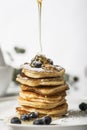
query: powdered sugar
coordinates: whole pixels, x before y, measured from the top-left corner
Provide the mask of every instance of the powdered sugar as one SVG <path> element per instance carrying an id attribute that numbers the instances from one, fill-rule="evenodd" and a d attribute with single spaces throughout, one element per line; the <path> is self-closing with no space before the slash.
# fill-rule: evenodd
<path id="1" fill-rule="evenodd" d="M 83 112 L 78 110 L 70 110 L 66 116 L 58 120 L 55 120 L 51 123 L 53 124 L 57 124 L 62 126 L 66 126 L 69 125 L 67 126 L 72 125 L 86 125 L 87 123 L 87 112 Z"/>
<path id="2" fill-rule="evenodd" d="M 36 68 L 32 67 L 28 64 L 26 64 L 21 67 L 24 68 L 28 70 L 36 71 L 41 72 L 43 71 L 44 73 L 44 69 L 42 68 Z"/>
<path id="3" fill-rule="evenodd" d="M 27 69 L 28 70 L 29 70 L 37 72 L 47 72 L 45 71 L 49 72 L 53 72 L 55 70 L 49 69 L 44 69 L 44 67 L 42 68 L 36 68 L 32 67 L 28 64 L 25 64 L 20 67 Z M 59 66 L 55 66 L 56 71 L 59 71 L 63 69 L 63 68 Z M 53 67 L 54 67 L 54 66 L 53 65 Z"/>

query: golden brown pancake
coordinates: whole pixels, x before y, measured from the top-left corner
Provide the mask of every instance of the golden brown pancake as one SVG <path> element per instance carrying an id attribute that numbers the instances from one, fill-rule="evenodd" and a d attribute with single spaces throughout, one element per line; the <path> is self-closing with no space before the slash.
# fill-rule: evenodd
<path id="1" fill-rule="evenodd" d="M 67 103 L 64 103 L 64 104 L 51 109 L 43 109 L 28 107 L 24 106 L 18 107 L 16 108 L 17 112 L 21 115 L 22 114 L 27 113 L 27 114 L 31 112 L 37 112 L 41 115 L 46 115 L 57 116 L 61 116 L 66 114 L 67 113 L 67 109 L 68 107 Z"/>
<path id="2" fill-rule="evenodd" d="M 48 87 L 50 86 L 46 87 L 48 86 L 44 87 L 46 86 L 42 87 L 43 86 L 37 87 L 32 87 L 24 85 L 21 85 L 21 89 L 24 91 L 28 91 L 27 92 L 29 91 L 37 93 L 43 95 L 48 95 L 46 96 L 57 94 L 57 95 L 61 95 L 62 97 L 63 93 L 65 96 L 65 90 L 69 89 L 68 88 L 68 85 L 67 84 L 63 84 L 63 85 L 56 86 Z"/>
<path id="3" fill-rule="evenodd" d="M 37 79 L 30 78 L 19 75 L 18 75 L 16 79 L 16 81 L 17 81 L 22 84 L 34 87 L 43 86 L 50 86 L 50 87 L 54 85 L 54 86 L 59 85 L 65 84 L 64 83 L 64 79 L 62 78 L 57 77 L 53 78 L 55 77 L 51 78 Z"/>
<path id="4" fill-rule="evenodd" d="M 22 66 L 22 73 L 23 73 L 27 76 L 33 78 L 39 78 L 52 77 L 60 77 L 61 76 L 62 77 L 63 76 L 65 72 L 64 68 L 63 68 L 59 66 L 49 65 L 51 64 L 46 64 L 41 68 L 37 68 L 31 67 L 29 63 L 25 64 Z"/>
<path id="5" fill-rule="evenodd" d="M 50 96 L 50 97 L 39 95 L 33 92 L 27 92 L 21 91 L 19 94 L 20 97 L 28 101 L 37 102 L 50 103 L 55 103 L 65 98 L 63 97 L 65 96 L 55 96 L 57 95 L 53 96 Z"/>
<path id="6" fill-rule="evenodd" d="M 26 100 L 19 96 L 18 99 L 18 103 L 23 106 L 27 106 L 36 108 L 40 108 L 49 109 L 57 107 L 56 106 L 64 104 L 66 101 L 64 98 L 57 102 L 50 103 L 42 102 L 38 101 L 40 102 L 34 101 L 32 101 Z"/>

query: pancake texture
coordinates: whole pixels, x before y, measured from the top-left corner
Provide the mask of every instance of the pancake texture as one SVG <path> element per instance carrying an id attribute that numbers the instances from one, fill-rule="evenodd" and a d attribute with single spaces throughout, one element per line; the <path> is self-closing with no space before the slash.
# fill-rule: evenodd
<path id="1" fill-rule="evenodd" d="M 40 108 L 49 109 L 53 108 L 59 105 L 63 105 L 61 104 L 65 103 L 66 100 L 64 99 L 62 99 L 56 102 L 48 102 L 50 103 L 44 102 L 42 102 L 38 101 L 40 102 L 36 101 L 32 101 L 26 100 L 20 97 L 19 96 L 18 101 L 20 105 L 28 106 L 36 108 Z"/>
<path id="2" fill-rule="evenodd" d="M 63 76 L 65 72 L 64 68 L 60 67 L 61 66 L 57 66 L 49 65 L 48 67 L 47 63 L 44 67 L 40 68 L 36 69 L 38 68 L 32 68 L 29 63 L 26 64 L 21 67 L 23 67 L 22 72 L 28 77 L 35 78 L 39 78 L 52 77 L 57 77 L 61 76 L 62 77 Z"/>
<path id="3" fill-rule="evenodd" d="M 20 83 L 21 85 L 20 84 L 21 91 L 19 92 L 18 101 L 19 105 L 16 109 L 16 110 L 19 115 L 31 113 L 29 112 L 38 112 L 39 116 L 46 115 L 55 116 L 53 117 L 58 117 L 62 116 L 66 114 L 68 109 L 68 105 L 66 99 L 66 90 L 70 89 L 69 88 L 68 85 L 65 81 L 64 79 L 65 69 L 61 67 L 58 65 L 54 65 L 53 61 L 51 59 L 47 58 L 43 55 L 36 55 L 31 61 L 30 63 L 24 63 L 26 64 L 22 65 L 22 69 L 21 74 L 18 75 L 16 79 L 16 81 Z"/>
<path id="4" fill-rule="evenodd" d="M 29 92 L 28 91 L 37 93 L 43 95 L 48 95 L 46 96 L 52 95 L 56 95 L 54 94 L 60 95 L 64 94 L 66 90 L 70 89 L 69 88 L 67 84 L 63 84 L 65 85 L 54 86 L 50 87 L 49 86 L 43 87 L 42 86 L 38 87 L 30 87 L 32 86 L 21 85 L 21 90 L 25 91 Z"/>
<path id="5" fill-rule="evenodd" d="M 64 80 L 61 78 L 56 77 L 54 78 L 50 78 L 46 79 L 48 78 L 42 79 L 36 79 L 24 77 L 20 75 L 18 75 L 16 80 L 22 84 L 34 87 L 38 86 L 36 87 L 41 86 L 50 86 L 50 87 L 54 85 L 55 86 L 56 85 L 60 85 L 64 84 Z"/>
<path id="6" fill-rule="evenodd" d="M 64 104 L 51 109 L 41 109 L 29 107 L 24 106 L 18 107 L 16 108 L 17 112 L 21 115 L 21 114 L 33 112 L 37 112 L 41 115 L 47 115 L 60 116 L 65 115 L 67 112 L 68 107 L 67 103 Z"/>
<path id="7" fill-rule="evenodd" d="M 51 102 L 55 102 L 56 101 L 57 102 L 62 99 L 63 96 L 64 98 L 64 95 L 55 95 L 51 96 L 47 97 L 49 96 L 38 95 L 37 93 L 31 92 L 27 92 L 21 91 L 19 94 L 19 96 L 26 100 L 32 101 L 36 101 L 40 102 L 38 101 L 42 102 L 46 102 L 50 103 Z"/>

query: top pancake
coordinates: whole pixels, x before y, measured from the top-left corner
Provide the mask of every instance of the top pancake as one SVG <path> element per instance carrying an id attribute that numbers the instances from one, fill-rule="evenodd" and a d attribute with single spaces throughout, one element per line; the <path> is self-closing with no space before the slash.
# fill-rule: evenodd
<path id="1" fill-rule="evenodd" d="M 52 60 L 45 57 L 46 56 L 40 55 L 36 55 L 32 61 L 31 59 L 31 63 L 25 63 L 22 67 L 22 73 L 23 73 L 28 77 L 34 78 L 38 78 L 53 77 L 60 77 L 64 75 L 65 71 L 65 69 L 57 65 L 54 65 Z"/>
<path id="2" fill-rule="evenodd" d="M 29 63 L 26 64 L 21 67 L 23 67 L 22 72 L 23 73 L 28 77 L 35 78 L 39 78 L 52 77 L 57 77 L 58 76 L 59 77 L 64 75 L 65 71 L 62 67 L 58 66 L 50 65 L 45 65 L 44 67 L 40 68 L 35 68 L 31 67 Z"/>

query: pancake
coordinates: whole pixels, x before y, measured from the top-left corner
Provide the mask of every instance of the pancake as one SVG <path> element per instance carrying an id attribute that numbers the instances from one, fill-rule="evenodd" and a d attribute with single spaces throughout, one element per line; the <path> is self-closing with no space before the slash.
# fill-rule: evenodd
<path id="1" fill-rule="evenodd" d="M 51 78 L 37 79 L 30 78 L 22 76 L 23 75 L 18 75 L 16 79 L 16 81 L 17 81 L 22 84 L 34 87 L 43 86 L 50 86 L 50 87 L 54 85 L 54 86 L 59 85 L 65 84 L 64 83 L 64 79 L 62 78 L 57 77 L 53 78 L 55 77 Z"/>
<path id="2" fill-rule="evenodd" d="M 66 114 L 67 113 L 67 109 L 68 107 L 67 103 L 64 103 L 64 104 L 51 109 L 46 109 L 48 110 L 44 109 L 41 109 L 29 107 L 24 106 L 18 107 L 17 106 L 16 110 L 20 115 L 23 114 L 27 113 L 25 114 L 27 114 L 31 112 L 38 112 L 40 116 L 41 115 L 45 115 L 58 116 L 62 116 Z"/>
<path id="3" fill-rule="evenodd" d="M 48 109 L 55 108 L 57 106 L 64 104 L 66 101 L 64 98 L 59 101 L 51 103 L 49 102 L 50 103 L 42 102 L 38 102 L 26 100 L 19 96 L 18 99 L 18 103 L 23 106 L 27 106 L 37 108 L 41 108 Z"/>
<path id="4" fill-rule="evenodd" d="M 55 103 L 63 99 L 65 97 L 63 96 L 55 96 L 57 95 L 53 96 L 50 96 L 50 97 L 39 95 L 33 92 L 23 92 L 22 90 L 19 94 L 19 96 L 28 101 L 38 102 L 51 103 Z"/>
<path id="5" fill-rule="evenodd" d="M 63 95 L 67 95 L 65 94 L 65 90 L 68 90 L 69 88 L 67 84 L 65 84 L 63 85 L 56 86 L 48 87 L 50 86 L 46 87 L 48 86 L 44 87 L 40 86 L 41 87 L 34 87 L 23 85 L 21 85 L 21 90 L 24 91 L 28 92 L 29 91 L 34 92 L 38 94 L 45 95 L 46 96 L 47 94 L 47 96 L 51 95 L 55 95 L 55 94 L 63 96 Z"/>
<path id="6" fill-rule="evenodd" d="M 63 68 L 59 66 L 49 65 L 51 64 L 47 65 L 49 64 L 43 65 L 45 66 L 41 68 L 37 68 L 31 67 L 29 63 L 27 63 L 23 65 L 22 68 L 22 73 L 24 73 L 27 77 L 36 78 L 40 78 L 53 77 L 62 77 L 63 76 L 65 72 L 64 68 Z"/>

